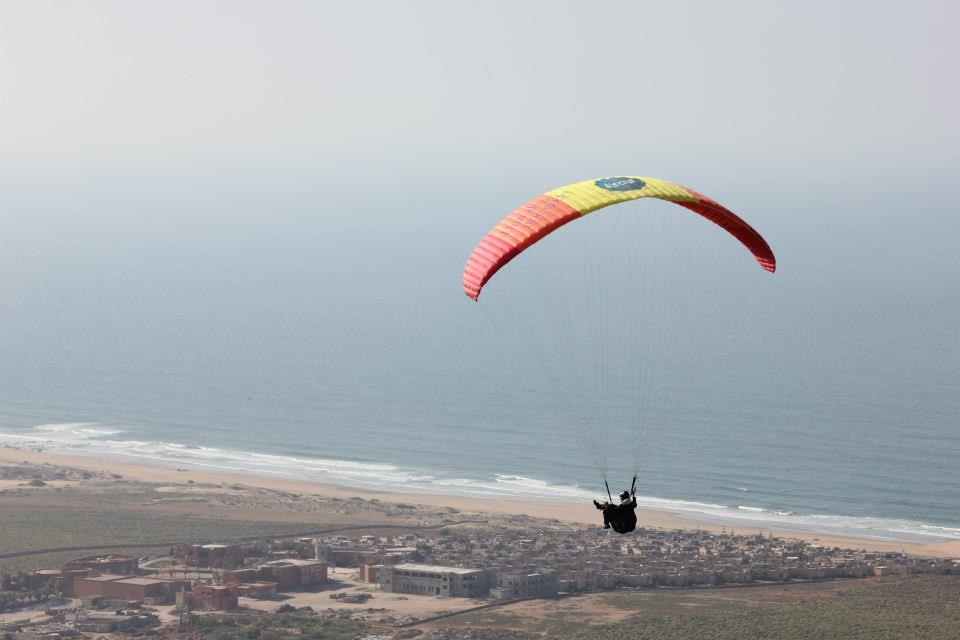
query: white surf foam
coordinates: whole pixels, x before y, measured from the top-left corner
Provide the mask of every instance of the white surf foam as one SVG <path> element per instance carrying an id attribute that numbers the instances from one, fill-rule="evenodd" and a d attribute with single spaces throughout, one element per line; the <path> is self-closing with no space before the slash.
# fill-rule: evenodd
<path id="1" fill-rule="evenodd" d="M 36 431 L 41 432 L 52 438 L 57 437 L 87 439 L 121 434 L 124 430 L 100 426 L 96 423 L 76 422 L 70 422 L 68 423 L 61 423 L 45 424 L 35 427 Z"/>
<path id="2" fill-rule="evenodd" d="M 26 432 L 0 432 L 0 443 L 85 455 L 142 460 L 170 467 L 193 467 L 281 476 L 365 488 L 377 488 L 395 491 L 447 494 L 480 497 L 537 500 L 590 500 L 601 496 L 575 485 L 552 484 L 540 479 L 509 473 L 498 473 L 487 479 L 452 477 L 430 470 L 402 468 L 388 463 L 279 455 L 166 442 L 116 438 L 124 429 L 83 422 L 71 422 L 40 425 Z M 815 514 L 802 514 L 750 505 L 729 506 L 721 504 L 646 496 L 637 496 L 639 506 L 736 526 L 829 533 L 867 538 L 913 541 L 931 541 L 960 539 L 960 528 L 902 519 Z"/>

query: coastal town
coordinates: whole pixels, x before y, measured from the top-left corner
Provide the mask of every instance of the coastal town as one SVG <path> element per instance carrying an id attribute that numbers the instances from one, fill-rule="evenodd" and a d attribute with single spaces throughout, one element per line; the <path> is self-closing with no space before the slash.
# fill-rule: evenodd
<path id="1" fill-rule="evenodd" d="M 0 482 L 0 640 L 960 640 L 960 212 L 952 190 L 960 165 L 960 89 L 949 79 L 960 56 L 960 2 L 558 1 L 497 2 L 277 0 L 0 0 Z"/>
<path id="2" fill-rule="evenodd" d="M 853 550 L 767 536 L 641 528 L 632 536 L 614 536 L 596 526 L 537 531 L 529 527 L 467 525 L 422 532 L 346 534 L 253 541 L 182 544 L 154 557 L 108 554 L 74 558 L 60 567 L 43 567 L 3 574 L 0 592 L 0 632 L 5 640 L 23 640 L 167 628 L 176 629 L 195 617 L 218 611 L 308 610 L 332 617 L 400 628 L 456 613 L 527 599 L 553 598 L 626 589 L 696 589 L 923 574 L 960 575 L 960 560 Z"/>

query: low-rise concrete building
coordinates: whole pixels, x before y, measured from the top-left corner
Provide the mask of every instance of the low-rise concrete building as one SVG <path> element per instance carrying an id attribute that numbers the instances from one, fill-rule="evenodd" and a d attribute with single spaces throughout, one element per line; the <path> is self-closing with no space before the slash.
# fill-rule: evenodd
<path id="1" fill-rule="evenodd" d="M 453 567 L 434 565 L 404 563 L 383 568 L 381 584 L 384 591 L 450 597 L 478 597 L 487 595 L 490 587 L 490 573 L 486 569 Z"/>
<path id="2" fill-rule="evenodd" d="M 71 591 L 64 595 L 79 598 L 89 598 L 102 596 L 101 589 L 98 584 L 102 582 L 108 582 L 124 578 L 126 576 L 113 574 L 100 574 L 74 578 Z"/>
<path id="3" fill-rule="evenodd" d="M 263 580 L 277 583 L 280 591 L 286 590 L 299 586 L 300 582 L 300 569 L 288 561 L 281 561 L 272 561 L 258 566 L 258 575 Z"/>
<path id="4" fill-rule="evenodd" d="M 225 571 L 222 573 L 223 583 L 227 585 L 256 582 L 268 582 L 275 583 L 280 591 L 311 585 L 322 584 L 327 581 L 328 569 L 326 563 L 314 560 L 305 560 L 293 558 L 266 562 L 246 569 Z"/>
<path id="5" fill-rule="evenodd" d="M 496 588 L 491 589 L 491 595 L 497 599 L 510 599 L 528 597 L 553 597 L 559 594 L 559 586 L 556 571 L 539 571 L 535 572 L 519 572 L 507 573 L 497 576 Z"/>
<path id="6" fill-rule="evenodd" d="M 176 593 L 186 588 L 186 583 L 179 581 L 172 581 L 134 576 L 128 576 L 109 574 L 81 577 L 74 580 L 71 596 L 83 599 L 97 598 L 98 597 L 126 601 L 136 601 L 148 604 L 168 604 L 174 602 Z"/>
<path id="7" fill-rule="evenodd" d="M 327 579 L 327 567 L 326 563 L 314 560 L 286 559 L 267 562 L 257 566 L 259 578 L 263 580 L 277 582 L 281 591 L 286 589 L 324 583 Z"/>
<path id="8" fill-rule="evenodd" d="M 365 555 L 371 552 L 369 549 L 343 549 L 319 545 L 315 546 L 315 559 L 337 567 L 358 567 L 362 562 Z"/>
<path id="9" fill-rule="evenodd" d="M 328 568 L 326 563 L 313 560 L 297 559 L 291 559 L 283 561 L 298 567 L 300 575 L 299 586 L 306 586 L 325 583 L 328 577 Z"/>
<path id="10" fill-rule="evenodd" d="M 59 569 L 42 569 L 26 573 L 25 578 L 25 583 L 28 588 L 33 589 L 37 589 L 45 585 L 56 585 L 62 582 L 63 575 L 63 571 Z"/>
<path id="11" fill-rule="evenodd" d="M 363 564 L 360 569 L 360 577 L 362 582 L 373 583 L 379 583 L 381 582 L 385 565 L 381 564 Z"/>
<path id="12" fill-rule="evenodd" d="M 224 584 L 231 584 L 245 582 L 253 582 L 259 580 L 259 571 L 255 568 L 247 568 L 245 569 L 226 570 L 222 572 L 222 580 Z"/>
<path id="13" fill-rule="evenodd" d="M 198 585 L 191 590 L 177 593 L 176 600 L 178 605 L 187 607 L 192 610 L 210 610 L 223 611 L 237 608 L 237 595 L 230 587 L 215 585 Z"/>
<path id="14" fill-rule="evenodd" d="M 405 561 L 409 554 L 400 552 L 373 551 L 364 554 L 361 558 L 361 567 L 363 564 L 372 565 L 392 565 L 399 564 Z"/>
<path id="15" fill-rule="evenodd" d="M 278 586 L 276 582 L 259 581 L 257 582 L 247 582 L 230 584 L 228 587 L 234 594 L 241 596 L 252 598 L 262 598 L 271 596 L 276 594 Z"/>

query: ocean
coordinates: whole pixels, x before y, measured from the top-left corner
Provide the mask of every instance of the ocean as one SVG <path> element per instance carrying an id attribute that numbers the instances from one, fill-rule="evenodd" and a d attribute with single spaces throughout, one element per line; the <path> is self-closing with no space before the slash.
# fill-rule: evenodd
<path id="1" fill-rule="evenodd" d="M 616 290 L 607 292 L 595 337 L 579 319 L 564 344 L 588 368 L 584 404 L 597 405 L 599 428 L 577 434 L 568 401 L 578 385 L 544 391 L 569 373 L 538 379 L 531 354 L 508 343 L 516 307 L 504 308 L 496 277 L 477 304 L 460 291 L 460 272 L 471 246 L 527 192 L 486 193 L 459 218 L 435 202 L 403 216 L 386 214 L 386 201 L 358 199 L 351 215 L 317 214 L 309 192 L 274 203 L 266 191 L 227 196 L 217 189 L 177 184 L 178 197 L 144 187 L 108 197 L 81 184 L 68 193 L 8 192 L 1 204 L 24 214 L 0 228 L 0 443 L 159 464 L 274 474 L 365 488 L 528 499 L 588 500 L 603 495 L 602 477 L 592 459 L 601 457 L 613 489 L 622 489 L 637 468 L 639 504 L 725 523 L 920 541 L 960 539 L 960 333 L 956 259 L 937 252 L 934 229 L 916 241 L 940 256 L 930 262 L 891 248 L 906 232 L 901 226 L 863 235 L 862 220 L 838 221 L 826 213 L 806 222 L 798 214 L 812 203 L 801 199 L 753 221 L 779 254 L 778 274 L 765 275 L 732 243 L 706 294 L 731 303 L 702 323 L 698 301 L 683 306 L 684 322 L 667 310 L 654 332 L 639 324 L 629 338 Z M 650 294 L 670 310 L 674 285 L 697 268 L 674 273 L 673 241 L 658 241 L 666 285 Z M 639 394 L 622 353 L 644 337 L 642 370 L 661 377 Z M 601 254 L 603 269 L 617 268 L 620 253 L 587 243 L 576 250 L 584 263 Z M 770 211 L 773 196 L 743 196 L 739 211 Z M 547 323 L 550 315 L 519 291 L 526 319 Z M 579 244 L 571 232 L 552 259 L 565 264 L 564 246 Z M 574 304 L 583 291 L 572 286 L 559 300 Z M 659 225 L 672 225 L 673 214 L 653 208 Z M 892 205 L 871 214 L 890 221 L 898 210 Z M 696 256 L 709 271 L 714 254 L 707 250 Z M 682 243 L 685 227 L 667 229 Z M 645 427 L 634 431 L 639 410 Z M 343 212 L 346 201 L 326 205 Z"/>

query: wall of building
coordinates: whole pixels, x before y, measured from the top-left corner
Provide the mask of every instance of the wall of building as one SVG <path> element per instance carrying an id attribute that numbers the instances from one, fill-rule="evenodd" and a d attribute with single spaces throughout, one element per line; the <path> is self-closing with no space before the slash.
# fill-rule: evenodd
<path id="1" fill-rule="evenodd" d="M 365 564 L 361 566 L 361 581 L 371 583 L 378 583 L 381 581 L 384 568 L 384 565 L 378 564 Z"/>
<path id="2" fill-rule="evenodd" d="M 556 571 L 544 571 L 531 573 L 508 573 L 497 577 L 497 593 L 494 597 L 505 598 L 536 597 L 549 597 L 556 596 L 560 590 Z"/>
<path id="3" fill-rule="evenodd" d="M 259 577 L 258 569 L 250 568 L 248 569 L 226 570 L 222 572 L 223 583 L 228 584 L 244 582 L 251 582 L 256 581 Z"/>
<path id="4" fill-rule="evenodd" d="M 463 570 L 439 566 L 414 566 L 401 564 L 393 566 L 385 566 L 380 570 L 382 587 L 385 591 L 447 597 L 480 597 L 488 594 L 490 585 L 490 573 L 483 569 Z"/>
<path id="5" fill-rule="evenodd" d="M 223 611 L 237 608 L 237 596 L 229 587 L 210 585 L 199 585 L 189 592 L 185 592 L 177 595 L 177 602 L 188 606 L 193 610 L 212 610 Z"/>
<path id="6" fill-rule="evenodd" d="M 255 598 L 267 597 L 276 593 L 278 585 L 272 582 L 255 582 L 253 583 L 243 583 L 231 584 L 229 587 L 233 593 L 246 597 Z"/>
<path id="7" fill-rule="evenodd" d="M 102 576 L 81 577 L 73 580 L 72 596 L 82 598 L 100 597 L 120 600 L 139 601 L 143 602 L 148 600 L 166 602 L 173 602 L 176 592 L 184 588 L 184 582 L 159 580 L 130 576 L 100 575 Z"/>

